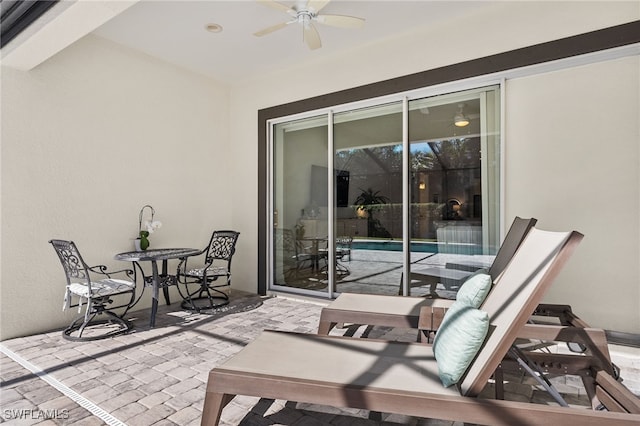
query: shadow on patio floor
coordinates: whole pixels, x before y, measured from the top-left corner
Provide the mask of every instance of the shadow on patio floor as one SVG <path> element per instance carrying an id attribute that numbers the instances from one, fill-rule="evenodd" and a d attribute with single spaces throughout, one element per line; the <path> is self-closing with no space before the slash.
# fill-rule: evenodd
<path id="1" fill-rule="evenodd" d="M 230 304 L 208 315 L 181 311 L 177 303 L 159 307 L 155 329 L 149 328 L 149 309 L 129 314 L 135 328 L 128 334 L 108 339 L 82 343 L 64 340 L 59 331 L 3 341 L 0 345 L 1 411 L 2 422 L 14 425 L 53 424 L 76 425 L 199 425 L 209 371 L 240 350 L 264 329 L 314 333 L 317 329 L 322 302 L 310 302 L 284 297 L 262 297 L 233 290 Z M 346 409 L 238 396 L 224 409 L 221 425 L 316 425 L 378 425 L 382 424 L 449 425 L 453 423 L 383 414 L 380 421 L 370 420 L 367 410 Z M 383 328 L 349 327 L 331 333 L 359 336 L 366 332 L 370 337 L 380 337 L 413 342 L 416 330 Z M 539 396 L 522 377 L 511 377 L 508 389 L 513 398 L 540 400 Z M 561 391 L 575 403 L 584 403 L 584 392 L 579 382 L 569 378 L 562 378 Z M 632 359 L 638 360 L 638 351 L 632 353 Z"/>

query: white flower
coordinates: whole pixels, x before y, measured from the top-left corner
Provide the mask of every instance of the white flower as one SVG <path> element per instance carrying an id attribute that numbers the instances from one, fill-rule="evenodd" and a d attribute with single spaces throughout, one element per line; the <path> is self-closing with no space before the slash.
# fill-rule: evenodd
<path id="1" fill-rule="evenodd" d="M 145 227 L 147 231 L 151 234 L 152 233 L 157 229 L 159 229 L 162 225 L 163 224 L 159 221 L 145 221 Z"/>

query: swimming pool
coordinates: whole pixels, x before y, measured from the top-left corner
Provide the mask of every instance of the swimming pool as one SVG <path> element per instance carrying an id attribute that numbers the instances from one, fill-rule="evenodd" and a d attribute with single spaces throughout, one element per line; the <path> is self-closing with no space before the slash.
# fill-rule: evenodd
<path id="1" fill-rule="evenodd" d="M 403 251 L 403 242 L 395 240 L 353 240 L 352 247 L 353 250 L 372 250 L 395 251 Z M 458 244 L 450 243 L 441 251 L 448 253 L 463 254 L 467 255 L 482 254 L 482 247 L 474 244 Z M 439 247 L 444 243 L 432 242 L 420 242 L 411 242 L 411 251 L 415 252 L 436 253 L 440 252 Z"/>
<path id="2" fill-rule="evenodd" d="M 372 240 L 354 240 L 352 247 L 355 250 L 361 249 L 362 250 L 374 250 L 397 251 L 403 251 L 403 241 L 385 240 L 376 241 Z M 435 242 L 411 242 L 411 251 L 419 252 L 438 253 L 438 244 Z"/>

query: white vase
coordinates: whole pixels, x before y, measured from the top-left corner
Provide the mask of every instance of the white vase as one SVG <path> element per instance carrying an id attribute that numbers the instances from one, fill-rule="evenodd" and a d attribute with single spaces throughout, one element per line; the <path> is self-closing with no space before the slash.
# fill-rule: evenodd
<path id="1" fill-rule="evenodd" d="M 140 240 L 141 242 L 140 238 L 138 238 L 134 240 L 134 243 L 135 251 L 141 251 Z"/>

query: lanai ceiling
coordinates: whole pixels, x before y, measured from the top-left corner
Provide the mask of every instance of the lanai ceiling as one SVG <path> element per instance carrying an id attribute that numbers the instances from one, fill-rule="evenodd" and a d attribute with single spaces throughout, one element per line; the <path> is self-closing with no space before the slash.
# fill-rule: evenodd
<path id="1" fill-rule="evenodd" d="M 374 0 L 332 0 L 320 11 L 324 14 L 332 14 L 356 16 L 365 19 L 365 25 L 358 30 L 316 24 L 322 43 L 322 48 L 310 50 L 303 41 L 301 24 L 292 24 L 262 37 L 255 37 L 254 32 L 291 19 L 286 13 L 252 0 L 216 0 L 182 1 L 164 0 L 98 1 L 60 1 L 26 31 L 3 48 L 3 63 L 25 69 L 36 66 L 78 39 L 90 33 L 160 59 L 206 75 L 228 84 L 238 83 L 265 73 L 284 72 L 296 64 L 327 60 L 333 56 L 370 47 L 381 41 L 423 29 L 427 26 L 453 20 L 492 6 L 495 2 L 486 1 Z M 206 30 L 207 24 L 216 24 L 223 28 L 221 32 L 213 33 Z M 279 3 L 289 7 L 296 6 L 296 1 L 284 0 Z"/>
<path id="2" fill-rule="evenodd" d="M 180 64 L 227 82 L 251 77 L 254 73 L 273 72 L 303 61 L 317 61 L 339 52 L 363 47 L 374 42 L 443 20 L 453 19 L 481 7 L 487 7 L 490 2 L 464 1 L 447 2 L 441 1 L 357 1 L 333 0 L 322 9 L 322 13 L 356 16 L 366 19 L 362 29 L 348 29 L 316 24 L 323 47 L 312 51 L 304 44 L 301 25 L 294 24 L 262 37 L 253 36 L 255 32 L 291 19 L 289 15 L 251 0 L 234 1 L 142 1 L 94 31 L 98 35 L 171 62 Z M 210 23 L 219 24 L 224 29 L 219 33 L 206 32 L 205 26 Z M 294 6 L 297 1 L 281 1 L 283 5 Z"/>

